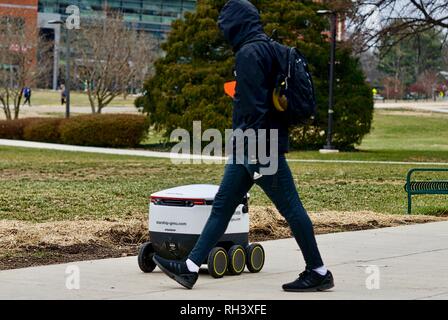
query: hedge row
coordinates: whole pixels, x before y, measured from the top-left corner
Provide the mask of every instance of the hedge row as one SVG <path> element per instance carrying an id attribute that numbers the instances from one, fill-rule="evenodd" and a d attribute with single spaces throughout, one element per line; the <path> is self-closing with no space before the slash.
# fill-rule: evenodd
<path id="1" fill-rule="evenodd" d="M 55 118 L 30 118 L 6 121 L 0 121 L 0 139 L 26 140 L 31 141 L 87 146 L 110 147 L 133 147 L 138 145 L 145 136 L 149 128 L 149 124 L 145 116 L 122 114 L 115 114 L 101 115 L 94 115 L 78 116 L 67 119 Z"/>

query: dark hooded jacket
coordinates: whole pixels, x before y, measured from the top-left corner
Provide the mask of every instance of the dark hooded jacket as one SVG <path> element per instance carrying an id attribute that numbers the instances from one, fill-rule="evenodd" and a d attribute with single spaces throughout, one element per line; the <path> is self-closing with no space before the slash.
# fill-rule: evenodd
<path id="1" fill-rule="evenodd" d="M 272 100 L 276 64 L 269 41 L 269 37 L 264 33 L 259 13 L 256 7 L 246 0 L 229 0 L 221 11 L 218 22 L 219 27 L 224 35 L 225 39 L 230 43 L 236 55 L 235 71 L 237 84 L 234 100 L 233 117 L 233 129 L 240 129 L 244 130 L 251 129 L 278 129 L 278 149 L 280 154 L 288 151 L 288 127 L 283 115 L 275 110 Z"/>

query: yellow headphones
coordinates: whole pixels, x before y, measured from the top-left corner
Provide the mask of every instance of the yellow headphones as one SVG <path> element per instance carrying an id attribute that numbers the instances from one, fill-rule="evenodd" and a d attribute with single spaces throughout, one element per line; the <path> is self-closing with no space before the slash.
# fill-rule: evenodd
<path id="1" fill-rule="evenodd" d="M 288 106 L 288 102 L 287 98 L 283 93 L 286 86 L 286 82 L 284 81 L 279 85 L 281 86 L 276 86 L 273 92 L 273 104 L 277 111 L 282 112 L 286 111 Z"/>

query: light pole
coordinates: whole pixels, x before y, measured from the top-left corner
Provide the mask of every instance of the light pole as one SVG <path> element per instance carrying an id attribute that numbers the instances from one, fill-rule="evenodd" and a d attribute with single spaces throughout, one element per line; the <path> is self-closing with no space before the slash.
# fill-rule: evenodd
<path id="1" fill-rule="evenodd" d="M 326 145 L 319 151 L 322 153 L 329 153 L 338 152 L 338 150 L 332 145 L 332 141 L 334 121 L 333 117 L 334 111 L 334 71 L 335 65 L 336 43 L 337 14 L 335 11 L 327 10 L 318 10 L 316 14 L 325 15 L 331 15 L 331 44 L 330 59 L 329 82 L 329 96 L 328 115 L 328 119 L 327 138 Z"/>
<path id="2" fill-rule="evenodd" d="M 70 69 L 71 49 L 70 45 L 71 43 L 69 27 L 68 29 L 66 25 L 65 27 L 66 33 L 65 45 L 66 51 L 66 73 L 65 80 L 66 102 L 66 112 L 65 117 L 68 118 L 70 117 Z M 60 25 L 62 29 L 65 24 L 65 22 L 61 20 L 51 20 L 47 23 L 50 24 Z"/>

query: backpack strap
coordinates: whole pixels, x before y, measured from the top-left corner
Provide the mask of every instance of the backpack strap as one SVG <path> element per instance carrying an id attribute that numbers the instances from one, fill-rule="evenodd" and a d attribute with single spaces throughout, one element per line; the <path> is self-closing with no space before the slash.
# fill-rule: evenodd
<path id="1" fill-rule="evenodd" d="M 276 50 L 273 45 L 276 41 L 272 38 L 264 38 L 252 39 L 245 42 L 241 45 L 240 49 L 246 45 L 251 43 L 258 42 L 263 42 L 267 43 L 269 48 L 270 54 L 272 61 L 271 69 L 269 75 L 271 89 L 274 93 L 276 89 L 280 90 L 280 84 L 283 82 L 286 86 L 287 89 L 288 85 L 288 77 L 290 77 L 290 68 L 284 71 L 289 73 L 288 75 L 283 73 L 280 63 Z M 272 96 L 271 104 L 273 108 L 276 108 L 275 103 Z M 289 62 L 291 53 L 288 50 L 288 56 L 287 58 Z"/>
<path id="2" fill-rule="evenodd" d="M 278 57 L 275 50 L 272 45 L 273 41 L 274 42 L 276 41 L 274 39 L 267 36 L 262 38 L 257 38 L 249 40 L 245 42 L 240 46 L 238 50 L 239 50 L 245 46 L 246 45 L 257 42 L 263 42 L 268 44 L 269 49 L 271 53 L 271 58 L 272 56 L 273 61 L 277 68 L 279 68 L 279 62 Z"/>
<path id="3" fill-rule="evenodd" d="M 264 42 L 269 43 L 274 40 L 273 39 L 268 37 L 269 36 L 265 35 L 266 36 L 260 37 L 259 36 L 246 41 L 241 44 L 236 51 L 238 51 L 243 47 L 248 44 L 256 42 Z"/>

